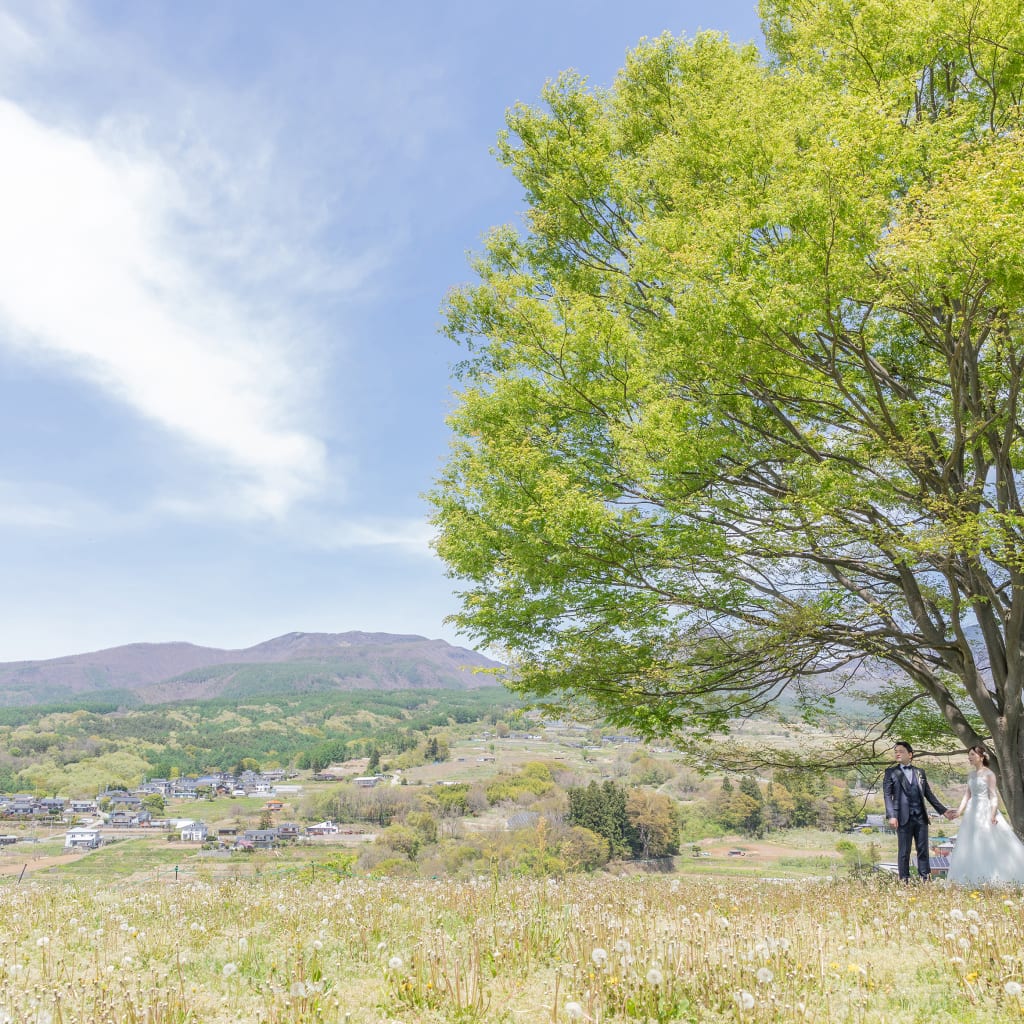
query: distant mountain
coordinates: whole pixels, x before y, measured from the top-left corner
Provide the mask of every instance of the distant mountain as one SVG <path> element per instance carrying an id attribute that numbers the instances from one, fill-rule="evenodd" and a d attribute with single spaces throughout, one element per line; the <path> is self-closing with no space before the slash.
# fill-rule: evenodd
<path id="1" fill-rule="evenodd" d="M 183 642 L 134 644 L 49 660 L 0 663 L 0 706 L 22 706 L 93 697 L 123 696 L 133 702 L 154 703 L 222 697 L 250 697 L 262 694 L 322 690 L 464 689 L 498 685 L 495 674 L 473 670 L 500 667 L 498 663 L 468 649 L 414 635 L 350 632 L 338 634 L 318 633 L 290 633 L 238 651 L 207 648 Z"/>

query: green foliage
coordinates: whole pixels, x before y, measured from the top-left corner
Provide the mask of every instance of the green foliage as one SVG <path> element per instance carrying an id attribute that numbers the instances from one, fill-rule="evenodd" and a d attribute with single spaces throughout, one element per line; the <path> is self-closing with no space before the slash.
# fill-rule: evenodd
<path id="1" fill-rule="evenodd" d="M 423 837 L 420 831 L 414 828 L 399 824 L 392 824 L 384 829 L 378 834 L 377 842 L 382 845 L 405 854 L 409 860 L 414 860 L 418 851 L 423 844 Z"/>
<path id="2" fill-rule="evenodd" d="M 585 787 L 573 787 L 568 790 L 569 806 L 568 823 L 587 829 L 603 837 L 608 841 L 612 855 L 618 857 L 627 857 L 640 848 L 640 841 L 627 813 L 628 791 L 610 779 L 600 785 L 594 780 Z"/>
<path id="3" fill-rule="evenodd" d="M 556 705 L 583 704 L 646 735 L 719 729 L 772 703 L 787 686 L 813 709 L 808 674 L 885 662 L 938 709 L 943 727 L 963 745 L 989 735 L 1015 824 L 1024 829 L 1024 668 L 1023 512 L 1024 419 L 1024 0 L 763 0 L 769 57 L 713 34 L 643 41 L 607 91 L 566 73 L 544 88 L 540 106 L 514 106 L 498 144 L 499 159 L 523 187 L 529 205 L 524 229 L 496 228 L 475 264 L 476 282 L 450 296 L 446 332 L 465 347 L 452 455 L 433 493 L 439 552 L 464 587 L 457 624 L 478 640 L 511 652 L 518 689 Z M 889 703 L 880 734 L 911 722 L 915 708 Z"/>
<path id="4" fill-rule="evenodd" d="M 485 786 L 485 792 L 489 803 L 494 804 L 515 801 L 525 794 L 540 796 L 552 790 L 554 785 L 549 768 L 544 764 L 537 762 L 530 762 L 524 766 L 520 772 L 514 775 L 502 774 L 496 777 Z"/>
<path id="5" fill-rule="evenodd" d="M 110 780 L 119 785 L 137 785 L 145 777 L 174 777 L 211 771 L 294 763 L 318 770 L 355 756 L 365 756 L 372 745 L 386 755 L 412 750 L 426 743 L 421 734 L 456 721 L 476 721 L 493 714 L 504 714 L 520 701 L 502 688 L 462 691 L 369 691 L 267 695 L 249 700 L 223 699 L 129 708 L 92 702 L 23 708 L 0 708 L 0 793 L 38 787 L 49 793 L 74 796 L 95 792 Z M 435 736 L 439 756 L 446 752 L 444 736 Z"/>
<path id="6" fill-rule="evenodd" d="M 630 790 L 626 804 L 626 813 L 632 833 L 636 836 L 636 854 L 644 859 L 671 856 L 679 851 L 679 819 L 675 803 L 670 797 L 645 788 Z"/>
<path id="7" fill-rule="evenodd" d="M 558 849 L 559 856 L 569 871 L 592 871 L 604 866 L 609 861 L 611 849 L 609 841 L 603 836 L 587 828 L 580 826 L 571 826 L 561 840 Z"/>
<path id="8" fill-rule="evenodd" d="M 459 783 L 451 785 L 438 787 L 433 791 L 432 796 L 441 814 L 449 817 L 466 815 L 470 812 L 468 800 L 469 783 Z"/>

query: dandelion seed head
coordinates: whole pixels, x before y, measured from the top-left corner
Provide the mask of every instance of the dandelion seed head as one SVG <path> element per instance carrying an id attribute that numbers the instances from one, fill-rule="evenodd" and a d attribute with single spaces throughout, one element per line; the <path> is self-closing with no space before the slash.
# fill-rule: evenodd
<path id="1" fill-rule="evenodd" d="M 592 962 L 598 967 L 602 967 L 607 963 L 608 955 L 606 950 L 600 947 L 596 947 L 592 950 L 591 957 Z"/>
<path id="2" fill-rule="evenodd" d="M 1019 982 L 1012 980 L 1005 982 L 1004 990 L 1009 997 L 1020 997 L 1024 991 L 1024 987 Z"/>
<path id="3" fill-rule="evenodd" d="M 741 1010 L 748 1011 L 753 1009 L 755 1005 L 755 1000 L 753 995 L 746 990 L 742 990 L 736 994 L 735 998 Z"/>
<path id="4" fill-rule="evenodd" d="M 388 966 L 390 970 L 397 971 L 401 970 L 404 964 L 402 958 L 396 955 L 391 957 L 388 961 Z"/>
<path id="5" fill-rule="evenodd" d="M 664 979 L 662 972 L 658 969 L 653 967 L 647 972 L 646 979 L 651 986 L 659 986 L 663 983 Z"/>
<path id="6" fill-rule="evenodd" d="M 570 1001 L 565 1004 L 564 1010 L 567 1017 L 573 1020 L 580 1020 L 584 1018 L 585 1014 L 582 1005 L 578 1002 Z"/>
<path id="7" fill-rule="evenodd" d="M 763 966 L 757 971 L 756 976 L 758 983 L 763 984 L 768 984 L 773 980 L 774 975 L 770 968 Z"/>
<path id="8" fill-rule="evenodd" d="M 225 978 L 230 977 L 237 972 L 237 965 L 233 962 L 226 962 L 222 969 L 222 974 Z"/>

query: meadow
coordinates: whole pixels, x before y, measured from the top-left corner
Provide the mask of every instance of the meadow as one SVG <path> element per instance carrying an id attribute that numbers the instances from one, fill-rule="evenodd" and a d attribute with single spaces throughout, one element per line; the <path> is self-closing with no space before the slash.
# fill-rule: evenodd
<path id="1" fill-rule="evenodd" d="M 557 1022 L 561 1021 L 840 1022 L 989 1022 L 1024 1019 L 1024 949 L 1019 892 L 960 891 L 942 883 L 904 888 L 887 879 L 808 881 L 646 876 L 527 879 L 482 877 L 466 881 L 327 877 L 323 872 L 215 881 L 195 878 L 112 885 L 32 881 L 0 887 L 0 1020 L 9 1024 L 193 1024 L 313 1022 Z"/>

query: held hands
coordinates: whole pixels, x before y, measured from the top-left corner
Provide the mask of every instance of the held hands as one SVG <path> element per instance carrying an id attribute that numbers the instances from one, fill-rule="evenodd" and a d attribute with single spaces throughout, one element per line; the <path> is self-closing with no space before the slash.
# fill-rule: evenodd
<path id="1" fill-rule="evenodd" d="M 947 809 L 944 813 L 944 817 L 950 820 L 952 820 L 959 816 L 959 811 L 952 809 Z"/>

